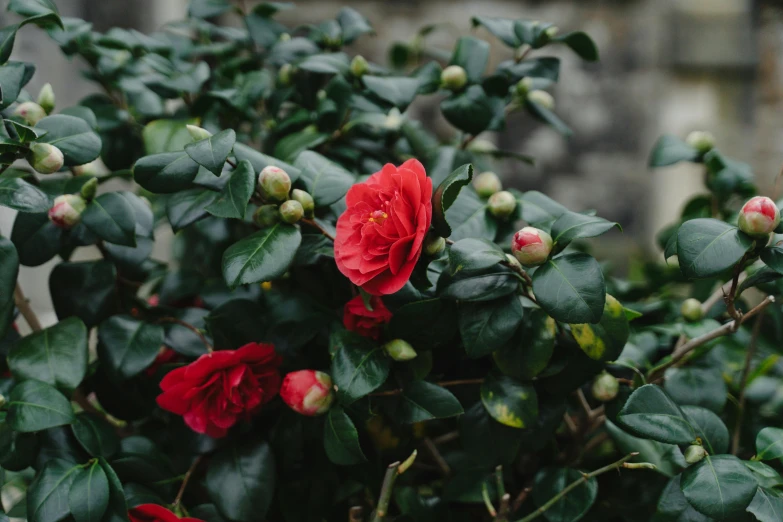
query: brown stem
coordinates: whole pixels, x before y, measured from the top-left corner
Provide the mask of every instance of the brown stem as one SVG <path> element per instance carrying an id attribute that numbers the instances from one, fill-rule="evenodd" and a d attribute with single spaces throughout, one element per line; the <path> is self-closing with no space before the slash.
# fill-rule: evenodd
<path id="1" fill-rule="evenodd" d="M 437 447 L 429 437 L 424 438 L 424 443 L 444 477 L 448 477 L 451 473 L 450 467 L 444 458 L 441 454 Z"/>
<path id="2" fill-rule="evenodd" d="M 478 378 L 474 379 L 464 379 L 460 380 L 444 381 L 436 382 L 436 384 L 442 387 L 456 386 L 461 385 L 481 384 L 484 382 L 484 378 Z M 404 391 L 401 389 L 393 389 L 395 390 L 390 390 L 372 393 L 368 395 L 377 397 L 382 396 L 393 396 L 401 394 Z"/>
<path id="3" fill-rule="evenodd" d="M 510 495 L 507 493 L 501 496 L 500 504 L 497 515 L 494 522 L 507 522 L 509 518 L 510 512 Z"/>
<path id="4" fill-rule="evenodd" d="M 589 424 L 594 415 L 594 412 L 590 406 L 581 388 L 575 391 L 579 401 L 586 415 Z"/>
<path id="5" fill-rule="evenodd" d="M 330 233 L 326 230 L 314 220 L 310 219 L 301 219 L 300 222 L 308 225 L 315 228 L 321 232 L 321 234 L 333 241 L 335 241 L 335 237 Z"/>
<path id="6" fill-rule="evenodd" d="M 721 286 L 706 300 L 703 302 L 701 307 L 702 315 L 706 315 L 712 308 L 718 302 L 726 295 L 733 283 L 733 278 L 732 280 Z M 742 283 L 747 276 L 743 271 L 736 282 Z"/>
<path id="7" fill-rule="evenodd" d="M 437 446 L 437 445 L 441 445 L 459 439 L 460 435 L 459 431 L 453 431 L 444 434 L 433 439 L 433 443 Z"/>
<path id="8" fill-rule="evenodd" d="M 179 505 L 182 499 L 183 495 L 192 475 L 202 459 L 202 456 L 197 456 L 194 460 L 186 473 L 184 477 L 181 485 L 174 500 L 173 505 L 175 507 Z"/>
<path id="9" fill-rule="evenodd" d="M 177 324 L 186 328 L 190 330 L 196 334 L 200 339 L 205 346 L 208 352 L 211 353 L 214 351 L 214 348 L 205 336 L 199 329 L 192 325 L 188 323 L 177 318 L 171 317 L 164 317 L 157 320 L 157 323 L 170 323 Z"/>
<path id="10" fill-rule="evenodd" d="M 25 296 L 19 283 L 17 281 L 14 294 L 16 307 L 17 307 L 32 331 L 37 332 L 43 329 L 40 322 Z"/>
<path id="11" fill-rule="evenodd" d="M 464 139 L 460 146 L 460 149 L 466 149 L 466 148 L 472 141 L 476 139 L 477 135 L 470 135 Z"/>
<path id="12" fill-rule="evenodd" d="M 739 448 L 746 398 L 746 388 L 752 362 L 756 350 L 757 342 L 760 331 L 762 321 L 764 316 L 760 315 L 753 326 L 751 336 L 747 350 L 740 382 L 738 401 L 738 410 L 736 422 L 732 438 L 731 454 L 737 455 Z"/>
<path id="13" fill-rule="evenodd" d="M 237 163 L 233 160 L 230 158 L 226 158 L 226 162 L 234 168 L 237 168 Z"/>
<path id="14" fill-rule="evenodd" d="M 513 512 L 518 511 L 529 495 L 532 491 L 532 487 L 528 486 L 521 490 L 515 499 L 512 505 Z"/>
<path id="15" fill-rule="evenodd" d="M 724 300 L 729 314 L 735 321 L 735 326 L 738 328 L 741 323 L 737 322 L 741 317 L 742 314 L 735 309 L 735 297 L 740 275 L 743 271 L 744 266 L 747 255 L 746 253 L 736 265 L 731 283 L 730 289 L 727 295 L 724 295 Z"/>

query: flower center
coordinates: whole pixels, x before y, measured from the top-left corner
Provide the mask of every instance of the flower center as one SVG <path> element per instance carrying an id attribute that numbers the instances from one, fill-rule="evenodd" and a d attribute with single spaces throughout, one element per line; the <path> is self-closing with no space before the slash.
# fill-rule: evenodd
<path id="1" fill-rule="evenodd" d="M 380 210 L 376 210 L 371 213 L 368 221 L 371 222 L 381 224 L 388 218 L 388 214 Z"/>

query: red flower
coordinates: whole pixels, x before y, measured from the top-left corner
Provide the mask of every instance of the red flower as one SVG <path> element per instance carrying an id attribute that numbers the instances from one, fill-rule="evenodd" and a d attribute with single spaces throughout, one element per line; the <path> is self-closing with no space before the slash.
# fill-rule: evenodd
<path id="1" fill-rule="evenodd" d="M 401 289 L 408 280 L 421 254 L 424 240 L 431 223 L 432 213 L 432 182 L 419 161 L 412 159 L 397 167 L 387 164 L 365 182 L 351 186 L 346 197 L 347 208 L 337 221 L 335 245 L 335 259 L 339 270 L 353 283 L 374 295 L 391 294 Z"/>
<path id="2" fill-rule="evenodd" d="M 175 514 L 169 510 L 159 505 L 153 504 L 143 504 L 129 510 L 128 513 L 130 522 L 204 522 L 199 519 L 191 518 L 180 518 Z"/>
<path id="3" fill-rule="evenodd" d="M 281 377 L 278 369 L 282 360 L 275 352 L 273 346 L 268 344 L 250 343 L 236 350 L 217 351 L 203 355 L 193 363 L 169 372 L 160 383 L 163 393 L 157 397 L 157 403 L 161 408 L 183 416 L 185 423 L 193 430 L 216 438 L 225 436 L 228 430 L 239 420 L 255 412 L 278 393 L 281 383 Z"/>
<path id="4" fill-rule="evenodd" d="M 347 302 L 344 308 L 343 322 L 346 329 L 356 332 L 363 336 L 378 340 L 380 336 L 384 324 L 388 323 L 392 319 L 392 314 L 384 305 L 380 297 L 374 296 L 370 299 L 370 304 L 373 310 L 371 311 L 366 308 L 361 296 L 356 297 Z"/>
<path id="5" fill-rule="evenodd" d="M 281 397 L 286 404 L 295 411 L 303 415 L 310 416 L 320 415 L 327 412 L 331 407 L 334 397 L 332 390 L 333 383 L 330 376 L 323 372 L 312 370 L 302 370 L 289 373 L 284 378 L 280 393 Z"/>

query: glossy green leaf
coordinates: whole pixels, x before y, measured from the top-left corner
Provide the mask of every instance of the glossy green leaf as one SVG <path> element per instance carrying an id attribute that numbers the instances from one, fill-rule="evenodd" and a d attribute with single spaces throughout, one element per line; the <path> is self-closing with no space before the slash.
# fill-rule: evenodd
<path id="1" fill-rule="evenodd" d="M 464 413 L 462 406 L 453 394 L 445 388 L 423 380 L 416 380 L 406 385 L 403 389 L 399 406 L 396 412 L 395 419 L 403 423 L 409 424 L 431 420 L 453 417 Z"/>
<path id="2" fill-rule="evenodd" d="M 184 150 L 191 159 L 211 172 L 216 176 L 220 176 L 227 158 L 231 153 L 236 140 L 236 133 L 231 129 L 226 129 L 205 139 L 185 145 Z"/>
<path id="3" fill-rule="evenodd" d="M 340 406 L 333 406 L 326 416 L 324 431 L 324 447 L 329 460 L 338 465 L 347 466 L 363 463 L 366 459 L 360 447 L 358 433 L 352 421 Z"/>
<path id="4" fill-rule="evenodd" d="M 507 464 L 513 460 L 520 447 L 521 441 L 519 430 L 497 422 L 488 412 L 480 401 L 467 409 L 464 415 L 460 417 L 460 436 L 463 447 L 467 453 L 467 457 L 473 461 L 477 461 L 490 466 L 495 466 L 499 464 Z M 486 442 L 492 440 L 492 445 Z"/>
<path id="5" fill-rule="evenodd" d="M 598 323 L 603 315 L 606 298 L 604 278 L 599 263 L 592 257 L 582 252 L 564 255 L 548 261 L 536 270 L 533 276 L 533 292 L 539 304 L 550 316 L 559 321 L 571 323 Z"/>
<path id="6" fill-rule="evenodd" d="M 503 347 L 513 336 L 523 319 L 524 313 L 520 300 L 516 295 L 512 294 L 490 302 L 462 303 L 459 309 L 459 329 L 463 344 L 469 357 L 476 358 L 487 355 Z"/>
<path id="7" fill-rule="evenodd" d="M 438 234 L 443 237 L 450 237 L 452 230 L 446 218 L 446 213 L 457 199 L 462 189 L 471 182 L 473 175 L 473 166 L 470 164 L 465 164 L 453 171 L 435 190 L 432 197 L 433 213 L 433 227 Z"/>
<path id="8" fill-rule="evenodd" d="M 670 368 L 665 374 L 664 389 L 679 405 L 692 405 L 704 407 L 718 413 L 722 412 L 727 396 L 727 387 L 722 375 L 722 371 L 718 367 L 707 368 L 693 367 Z"/>
<path id="9" fill-rule="evenodd" d="M 582 60 L 593 62 L 598 60 L 598 51 L 596 46 L 592 39 L 585 32 L 573 32 L 554 39 L 557 41 L 564 43 L 574 51 Z"/>
<path id="10" fill-rule="evenodd" d="M 776 246 L 770 246 L 762 250 L 760 257 L 763 262 L 771 269 L 780 274 L 783 274 L 783 248 Z"/>
<path id="11" fill-rule="evenodd" d="M 624 309 L 621 303 L 611 295 L 607 294 L 602 317 L 597 324 L 584 323 L 580 324 L 571 324 L 571 333 L 579 346 L 591 359 L 602 361 L 613 361 L 619 356 L 625 346 L 630 334 L 629 323 Z"/>
<path id="12" fill-rule="evenodd" d="M 709 454 L 713 455 L 727 453 L 729 449 L 729 433 L 725 424 L 713 411 L 699 406 L 684 405 L 680 408 L 702 442 L 702 444 Z"/>
<path id="13" fill-rule="evenodd" d="M 526 309 L 520 326 L 505 345 L 493 353 L 494 362 L 503 374 L 522 380 L 529 380 L 536 376 L 545 369 L 553 354 L 555 345 L 556 326 L 555 321 L 540 309 Z"/>
<path id="14" fill-rule="evenodd" d="M 27 519 L 31 522 L 55 522 L 63 519 L 69 515 L 70 509 L 68 500 L 71 486 L 81 468 L 72 463 L 59 458 L 55 458 L 47 462 L 31 484 L 27 492 Z"/>
<path id="15" fill-rule="evenodd" d="M 115 374 L 122 378 L 128 379 L 138 374 L 151 365 L 157 356 L 164 341 L 164 328 L 160 325 L 147 323 L 126 315 L 115 315 L 103 322 L 98 329 L 99 344 L 98 348 L 100 361 L 108 365 Z"/>
<path id="16" fill-rule="evenodd" d="M 228 0 L 192 0 L 189 4 L 188 13 L 191 17 L 198 18 L 213 18 L 231 10 L 232 6 Z"/>
<path id="17" fill-rule="evenodd" d="M 750 513 L 760 522 L 777 522 L 783 519 L 783 498 L 774 490 L 759 487 L 756 492 L 751 502 L 745 510 Z"/>
<path id="18" fill-rule="evenodd" d="M 615 227 L 622 231 L 622 229 L 618 223 L 608 221 L 600 217 L 587 215 L 569 211 L 563 214 L 553 223 L 550 234 L 555 242 L 561 249 L 575 239 L 595 237 L 605 233 Z"/>
<path id="19" fill-rule="evenodd" d="M 224 252 L 222 264 L 223 277 L 229 287 L 234 288 L 242 284 L 270 281 L 283 275 L 291 263 L 301 242 L 301 233 L 297 227 L 283 223 L 279 223 L 261 230 L 245 238 L 231 246 Z"/>
<path id="20" fill-rule="evenodd" d="M 256 175 L 249 161 L 243 160 L 238 165 L 231 174 L 229 180 L 224 187 L 217 198 L 204 209 L 209 213 L 214 216 L 222 218 L 227 218 L 244 219 L 249 201 L 256 187 Z"/>
<path id="21" fill-rule="evenodd" d="M 366 17 L 356 10 L 350 7 L 342 7 L 338 13 L 337 18 L 342 30 L 342 40 L 346 45 L 351 43 L 363 34 L 374 34 L 374 31 Z"/>
<path id="22" fill-rule="evenodd" d="M 680 407 L 670 398 L 662 388 L 653 384 L 649 384 L 636 389 L 631 395 L 622 409 L 617 416 L 617 423 L 639 437 L 650 439 L 665 443 L 683 445 L 692 443 L 696 439 L 697 434 Z"/>
<path id="23" fill-rule="evenodd" d="M 362 81 L 369 92 L 377 97 L 404 111 L 417 95 L 420 83 L 417 78 L 397 77 L 383 77 L 366 75 L 362 77 Z"/>
<path id="24" fill-rule="evenodd" d="M 713 519 L 700 513 L 693 508 L 682 493 L 680 484 L 681 478 L 681 474 L 673 477 L 666 486 L 660 496 L 658 501 L 656 517 L 660 517 L 662 521 L 683 522 L 713 522 Z"/>
<path id="25" fill-rule="evenodd" d="M 88 262 L 63 262 L 55 266 L 50 276 L 49 285 L 55 310 L 60 320 L 75 316 L 83 320 L 84 324 L 89 328 L 96 325 L 113 312 L 116 301 L 116 270 L 113 264 L 107 261 L 90 261 Z"/>
<path id="26" fill-rule="evenodd" d="M 35 432 L 58 426 L 69 424 L 75 419 L 69 400 L 53 387 L 43 382 L 32 380 L 26 380 L 16 385 L 11 391 L 8 398 L 8 412 L 6 421 L 13 430 L 20 432 Z"/>
<path id="27" fill-rule="evenodd" d="M 545 517 L 550 522 L 576 522 L 584 516 L 594 503 L 598 492 L 598 484 L 596 478 L 591 478 L 578 486 L 545 511 Z M 570 484 L 584 478 L 583 474 L 578 470 L 570 468 L 557 468 L 549 467 L 543 469 L 536 474 L 533 487 L 533 499 L 536 505 L 540 507 L 563 490 Z"/>
<path id="28" fill-rule="evenodd" d="M 375 346 L 365 338 L 345 333 L 336 339 L 333 335 L 332 346 L 338 340 L 338 347 L 332 362 L 331 376 L 337 388 L 337 394 L 342 404 L 350 404 L 367 395 L 378 388 L 386 381 L 391 367 L 391 361 L 385 354 L 382 348 Z"/>
<path id="29" fill-rule="evenodd" d="M 639 438 L 625 431 L 610 421 L 606 420 L 607 431 L 614 441 L 619 451 L 626 453 L 638 452 L 639 455 L 631 459 L 631 462 L 647 462 L 657 466 L 654 470 L 668 477 L 676 476 L 687 465 L 683 455 L 677 445 L 667 444 L 647 439 Z"/>
<path id="30" fill-rule="evenodd" d="M 193 161 L 184 150 L 176 152 L 166 152 L 142 157 L 134 164 L 133 171 L 135 181 L 144 188 L 155 193 L 172 193 L 187 189 L 192 187 L 192 183 L 198 173 L 200 168 L 199 164 Z"/>
<path id="31" fill-rule="evenodd" d="M 168 199 L 166 207 L 167 218 L 172 227 L 175 232 L 187 227 L 195 222 L 208 216 L 207 208 L 218 200 L 219 193 L 211 190 L 201 189 L 191 189 L 179 192 L 173 195 Z"/>
<path id="32" fill-rule="evenodd" d="M 452 275 L 462 271 L 466 271 L 481 270 L 492 266 L 498 263 L 506 261 L 506 256 L 502 249 L 493 242 L 485 239 L 467 238 L 456 242 L 448 248 L 450 271 Z"/>
<path id="33" fill-rule="evenodd" d="M 19 267 L 19 260 L 16 249 L 11 241 L 0 236 L 0 339 L 4 338 L 8 329 L 12 322 L 15 306 L 15 291 Z"/>
<path id="34" fill-rule="evenodd" d="M 106 511 L 110 497 L 108 480 L 98 461 L 94 461 L 90 466 L 79 471 L 75 476 L 68 495 L 68 502 L 71 513 L 76 522 L 100 522 Z"/>
<path id="35" fill-rule="evenodd" d="M 754 241 L 751 237 L 741 232 L 738 228 L 716 219 L 706 218 L 700 218 L 683 223 L 677 233 L 677 251 L 680 267 L 684 275 L 690 279 L 699 279 L 717 275 L 727 270 L 735 265 L 753 245 Z"/>
<path id="36" fill-rule="evenodd" d="M 33 185 L 19 178 L 0 178 L 0 205 L 22 212 L 35 213 L 47 212 L 51 205 L 50 198 L 43 192 Z"/>
<path id="37" fill-rule="evenodd" d="M 438 283 L 438 290 L 441 297 L 470 302 L 491 301 L 512 293 L 519 287 L 519 281 L 515 275 L 510 269 L 499 265 L 482 271 L 474 271 L 469 273 L 461 272 L 452 278 L 444 272 Z"/>
<path id="38" fill-rule="evenodd" d="M 71 426 L 74 435 L 83 448 L 93 457 L 102 457 L 109 458 L 115 454 L 119 447 L 119 440 L 113 426 L 103 419 L 85 412 L 82 412 L 76 416 L 75 420 Z"/>
<path id="39" fill-rule="evenodd" d="M 12 137 L 23 143 L 27 143 L 35 141 L 47 133 L 45 131 L 24 125 L 14 120 L 7 119 L 3 121 Z"/>
<path id="40" fill-rule="evenodd" d="M 293 164 L 301 170 L 300 180 L 305 186 L 307 192 L 312 196 L 317 207 L 328 206 L 343 198 L 356 179 L 353 174 L 336 163 L 315 152 L 307 150 L 300 153 Z"/>
<path id="41" fill-rule="evenodd" d="M 11 239 L 17 250 L 20 264 L 27 266 L 38 266 L 48 261 L 58 253 L 61 245 L 62 230 L 53 224 L 48 218 L 47 212 L 31 214 L 25 213 L 18 213 L 15 218 L 11 234 Z"/>
<path id="42" fill-rule="evenodd" d="M 488 42 L 469 36 L 458 38 L 454 51 L 450 60 L 449 65 L 456 65 L 460 66 L 466 71 L 469 82 L 480 82 L 488 61 L 490 50 L 490 46 Z"/>
<path id="43" fill-rule="evenodd" d="M 538 397 L 534 387 L 507 376 L 489 374 L 481 387 L 481 399 L 485 408 L 493 418 L 502 424 L 514 428 L 529 428 L 534 424 L 539 414 Z"/>
<path id="44" fill-rule="evenodd" d="M 514 21 L 510 19 L 495 17 L 485 17 L 475 16 L 470 19 L 474 27 L 481 25 L 505 44 L 510 47 L 515 48 L 519 47 L 521 43 L 514 30 Z"/>
<path id="45" fill-rule="evenodd" d="M 74 390 L 82 381 L 87 371 L 88 351 L 88 330 L 79 318 L 71 317 L 43 330 L 31 334 L 20 339 L 8 354 L 9 369 L 17 380 L 37 379 L 66 392 Z"/>
<path id="46" fill-rule="evenodd" d="M 662 135 L 658 140 L 653 147 L 650 155 L 649 162 L 649 167 L 659 167 L 668 166 L 683 161 L 696 161 L 699 157 L 698 151 L 676 136 L 666 135 Z"/>
<path id="47" fill-rule="evenodd" d="M 446 222 L 451 226 L 451 233 L 449 237 L 455 242 L 466 238 L 481 238 L 491 240 L 495 238 L 498 228 L 498 221 L 487 212 L 487 202 L 483 200 L 471 189 L 464 189 L 446 212 Z"/>
<path id="48" fill-rule="evenodd" d="M 2 87 L 2 92 L 0 92 L 0 109 L 4 109 L 14 103 L 17 99 L 22 89 L 29 79 L 26 64 L 19 62 L 10 62 L 0 67 L 0 84 Z"/>
<path id="49" fill-rule="evenodd" d="M 109 518 L 106 522 L 129 522 L 128 511 L 128 507 L 125 496 L 123 486 L 114 470 L 104 458 L 100 457 L 98 460 L 107 478 L 109 486 L 109 502 L 104 519 Z"/>
<path id="50" fill-rule="evenodd" d="M 783 458 L 783 429 L 774 427 L 766 427 L 758 432 L 755 443 L 756 451 L 756 458 L 759 460 L 771 460 Z"/>
<path id="51" fill-rule="evenodd" d="M 681 485 L 682 492 L 690 504 L 699 512 L 717 520 L 734 520 L 743 514 L 755 495 L 758 485 L 757 481 L 751 473 L 738 458 L 732 455 L 720 455 L 716 456 L 707 456 L 699 462 L 687 468 L 682 474 Z"/>
<path id="52" fill-rule="evenodd" d="M 54 1 L 52 0 L 10 0 L 7 9 L 20 15 L 26 17 L 30 17 L 49 16 L 54 15 L 55 18 L 59 19 L 59 11 Z M 57 25 L 62 25 L 60 21 Z"/>
<path id="53" fill-rule="evenodd" d="M 248 146 L 241 143 L 236 143 L 234 147 L 234 153 L 238 161 L 248 160 L 252 165 L 255 172 L 260 173 L 265 167 L 270 165 L 278 167 L 286 171 L 292 181 L 296 181 L 300 175 L 300 171 L 297 167 L 279 160 L 271 156 L 263 154 Z"/>
<path id="54" fill-rule="evenodd" d="M 61 150 L 64 156 L 66 166 L 73 166 L 86 164 L 96 159 L 101 154 L 102 142 L 98 135 L 85 120 L 74 116 L 59 114 L 42 118 L 35 126 L 36 130 L 46 131 L 45 135 L 38 140 L 55 146 Z"/>
<path id="55" fill-rule="evenodd" d="M 499 127 L 496 122 L 502 122 L 504 118 L 505 99 L 488 95 L 481 85 L 470 85 L 466 90 L 451 95 L 443 100 L 440 105 L 441 112 L 446 119 L 459 130 L 473 135 L 478 134 L 494 126 Z"/>
<path id="56" fill-rule="evenodd" d="M 108 192 L 101 195 L 88 204 L 86 209 L 82 215 L 83 224 L 100 238 L 108 242 L 124 246 L 136 246 L 136 229 L 135 214 L 133 208 L 126 198 L 115 192 Z"/>
<path id="57" fill-rule="evenodd" d="M 555 221 L 557 218 L 570 211 L 565 207 L 542 193 L 537 191 L 528 191 L 523 194 L 521 198 L 522 218 L 529 223 L 534 226 Z"/>

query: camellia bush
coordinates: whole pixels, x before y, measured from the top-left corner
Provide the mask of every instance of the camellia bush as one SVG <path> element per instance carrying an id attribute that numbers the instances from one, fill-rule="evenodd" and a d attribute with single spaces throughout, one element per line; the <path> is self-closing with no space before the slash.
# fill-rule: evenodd
<path id="1" fill-rule="evenodd" d="M 504 190 L 494 170 L 512 170 L 534 159 L 501 150 L 476 137 L 485 131 L 502 131 L 508 119 L 531 119 L 570 135 L 547 89 L 560 79 L 560 59 L 548 55 L 555 47 L 591 62 L 599 56 L 591 37 L 537 21 L 474 17 L 475 35 L 460 37 L 450 52 L 427 44 L 433 26 L 390 48 L 388 65 L 373 64 L 343 48 L 374 33 L 365 16 L 347 7 L 317 25 L 286 27 L 274 18 L 286 4 L 193 0 L 186 19 L 151 35 L 121 28 L 98 34 L 83 20 L 61 17 L 52 0 L 10 0 L 14 24 L 0 30 L 0 204 L 17 211 L 10 238 L 0 238 L 0 464 L 2 520 L 98 522 L 237 522 L 646 521 L 783 521 L 783 364 L 783 309 L 774 299 L 783 288 L 780 212 L 774 199 L 757 195 L 749 166 L 722 155 L 708 131 L 661 138 L 652 149 L 651 168 L 689 161 L 702 166 L 706 188 L 658 238 L 663 255 L 630 260 L 627 279 L 590 255 L 591 237 L 619 232 L 620 226 L 583 209 L 569 209 L 537 191 Z M 73 107 L 59 107 L 48 83 L 39 93 L 24 89 L 34 75 L 49 79 L 32 64 L 10 60 L 17 31 L 37 31 L 55 41 L 97 87 Z M 17 278 L 21 266 L 36 267 L 55 259 L 48 283 L 58 322 L 42 325 Z M 454 132 L 439 138 L 406 110 L 420 96 L 437 105 Z M 487 70 L 492 38 L 508 46 L 507 59 Z M 153 252 L 155 238 L 172 229 L 173 239 Z"/>

